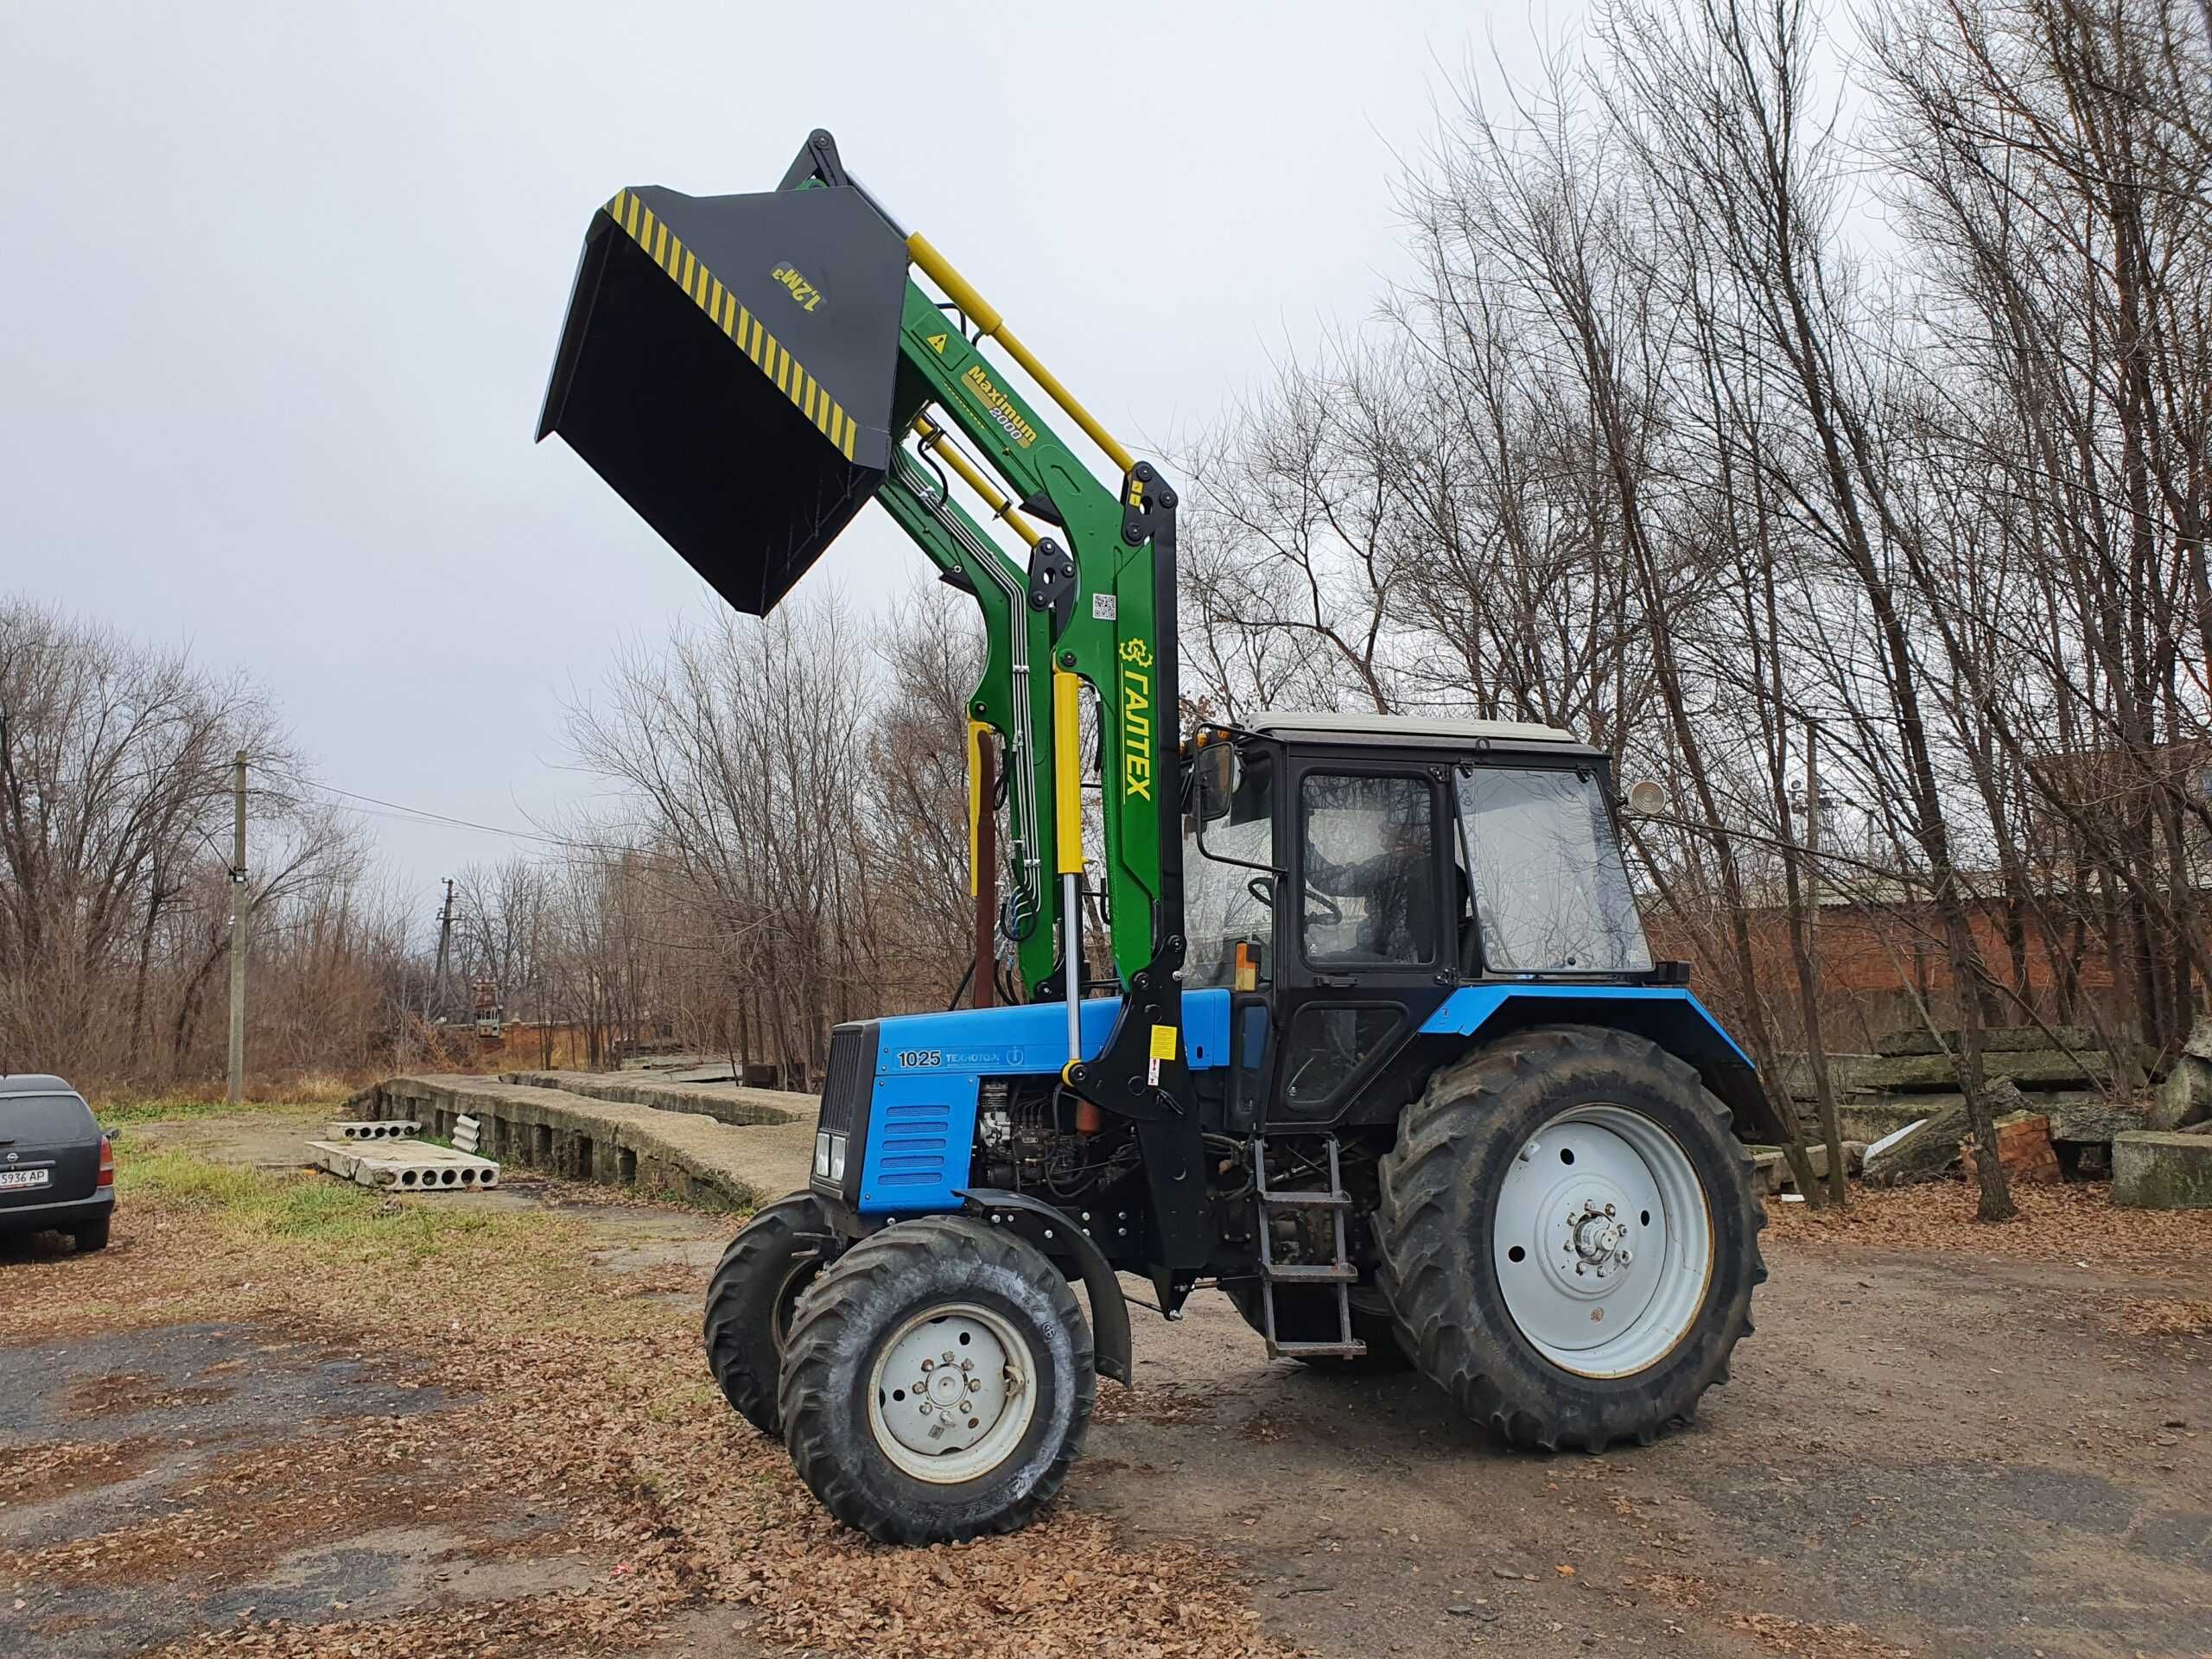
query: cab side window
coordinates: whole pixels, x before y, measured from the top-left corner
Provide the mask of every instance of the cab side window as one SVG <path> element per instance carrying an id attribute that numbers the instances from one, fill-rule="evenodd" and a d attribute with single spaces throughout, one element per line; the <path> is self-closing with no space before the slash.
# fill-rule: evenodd
<path id="1" fill-rule="evenodd" d="M 1303 850 L 1301 931 L 1306 960 L 1313 966 L 1422 966 L 1437 959 L 1439 926 L 1432 791 L 1427 780 L 1414 776 L 1368 776 L 1314 772 L 1306 775 L 1300 788 Z"/>

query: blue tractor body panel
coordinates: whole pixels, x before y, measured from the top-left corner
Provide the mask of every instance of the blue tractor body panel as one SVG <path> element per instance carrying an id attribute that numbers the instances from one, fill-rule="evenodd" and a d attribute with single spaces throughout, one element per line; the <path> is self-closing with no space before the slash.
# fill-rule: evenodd
<path id="1" fill-rule="evenodd" d="M 1065 1004 L 1049 1002 L 881 1018 L 878 1022 L 873 1092 L 858 1208 L 865 1215 L 911 1215 L 950 1212 L 963 1207 L 957 1192 L 969 1185 L 970 1160 L 981 1080 L 986 1077 L 1058 1076 L 1067 1058 Z M 1224 988 L 1186 993 L 1183 1042 L 1191 1070 L 1210 1069 L 1227 1063 L 1230 993 Z M 1122 1006 L 1118 999 L 1092 999 L 1080 1004 L 1085 1059 L 1103 1052 Z"/>
<path id="2" fill-rule="evenodd" d="M 857 1209 L 868 1216 L 913 1216 L 957 1211 L 969 1181 L 981 1084 L 986 1077 L 1058 1077 L 1067 1059 L 1065 1005 L 1049 1002 L 882 1018 L 874 1023 L 877 1039 Z M 1447 1038 L 1470 1041 L 1522 1026 L 1568 1022 L 1620 1028 L 1644 1036 L 1694 1066 L 1714 1093 L 1739 1113 L 1761 1109 L 1751 1060 L 1687 988 L 1637 984 L 1498 982 L 1463 986 L 1452 992 L 1408 1040 Z M 1181 1040 L 1190 1071 L 1210 1071 L 1230 1064 L 1230 993 L 1224 988 L 1185 992 Z M 1104 1049 L 1122 1004 L 1107 997 L 1080 1004 L 1085 1060 Z"/>
<path id="3" fill-rule="evenodd" d="M 1420 1028 L 1423 1035 L 1475 1039 L 1486 1033 L 1534 1024 L 1571 1023 L 1626 1030 L 1645 1038 L 1696 1068 L 1707 1087 L 1739 1117 L 1769 1130 L 1771 1110 L 1758 1084 L 1754 1063 L 1687 987 L 1640 984 L 1502 983 L 1463 986 L 1450 995 Z"/>
<path id="4" fill-rule="evenodd" d="M 1421 1027 L 1423 1034 L 1475 1035 L 1509 1004 L 1541 1004 L 1541 1017 L 1548 1021 L 1603 1025 L 1628 1023 L 1622 1016 L 1659 1026 L 1681 1041 L 1667 1041 L 1655 1032 L 1643 1033 L 1694 1064 L 1726 1057 L 1748 1067 L 1751 1062 L 1693 994 L 1685 988 L 1628 984 L 1503 983 L 1463 986 L 1452 993 Z"/>

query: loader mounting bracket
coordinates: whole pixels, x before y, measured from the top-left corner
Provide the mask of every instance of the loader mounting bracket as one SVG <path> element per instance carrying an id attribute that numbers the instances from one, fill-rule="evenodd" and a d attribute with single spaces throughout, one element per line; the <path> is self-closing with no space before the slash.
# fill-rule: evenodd
<path id="1" fill-rule="evenodd" d="M 1032 550 L 1028 572 L 1027 599 L 1032 608 L 1052 615 L 1051 636 L 1057 640 L 1065 631 L 1072 614 L 1077 585 L 1076 560 L 1051 538 L 1041 538 Z"/>

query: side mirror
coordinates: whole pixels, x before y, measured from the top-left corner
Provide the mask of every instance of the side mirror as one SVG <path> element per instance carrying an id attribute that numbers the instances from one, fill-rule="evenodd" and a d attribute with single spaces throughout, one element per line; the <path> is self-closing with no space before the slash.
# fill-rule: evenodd
<path id="1" fill-rule="evenodd" d="M 1228 815 L 1237 782 L 1238 766 L 1235 748 L 1230 742 L 1221 741 L 1204 745 L 1198 750 L 1194 761 L 1198 816 L 1202 821 L 1210 822 Z"/>
<path id="2" fill-rule="evenodd" d="M 1627 792 L 1626 804 L 1630 814 L 1639 817 L 1655 817 L 1664 813 L 1669 801 L 1665 789 L 1656 781 L 1646 779 L 1634 784 Z"/>

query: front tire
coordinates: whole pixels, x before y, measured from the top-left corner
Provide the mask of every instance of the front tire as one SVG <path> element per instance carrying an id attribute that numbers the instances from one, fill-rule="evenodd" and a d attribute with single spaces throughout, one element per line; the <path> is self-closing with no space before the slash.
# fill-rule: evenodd
<path id="1" fill-rule="evenodd" d="M 1617 1030 L 1563 1026 L 1519 1033 L 1437 1073 L 1381 1164 L 1381 1281 L 1420 1369 L 1471 1415 L 1516 1445 L 1552 1450 L 1563 1444 L 1599 1451 L 1618 1439 L 1649 1444 L 1664 1425 L 1690 1417 L 1706 1389 L 1725 1380 L 1734 1344 L 1751 1331 L 1750 1295 L 1766 1274 L 1756 1243 L 1765 1214 L 1751 1191 L 1749 1155 L 1730 1131 L 1728 1113 L 1687 1065 L 1646 1039 Z"/>
<path id="2" fill-rule="evenodd" d="M 798 1193 L 759 1210 L 728 1248 L 710 1280 L 704 1310 L 703 1337 L 709 1366 L 728 1403 L 762 1433 L 773 1436 L 781 1433 L 778 1399 L 783 1349 L 799 1295 L 820 1270 L 829 1224 L 818 1201 L 809 1193 Z"/>
<path id="3" fill-rule="evenodd" d="M 1087 1432 L 1096 1389 L 1091 1335 L 1064 1275 L 1046 1255 L 1017 1236 L 964 1217 L 936 1217 L 891 1226 L 858 1243 L 825 1269 L 800 1300 L 784 1352 L 780 1401 L 786 1444 L 799 1475 L 832 1515 L 879 1541 L 912 1545 L 964 1541 L 1022 1527 L 1057 1495 Z"/>

